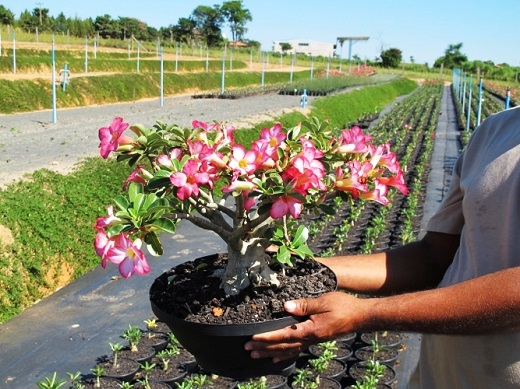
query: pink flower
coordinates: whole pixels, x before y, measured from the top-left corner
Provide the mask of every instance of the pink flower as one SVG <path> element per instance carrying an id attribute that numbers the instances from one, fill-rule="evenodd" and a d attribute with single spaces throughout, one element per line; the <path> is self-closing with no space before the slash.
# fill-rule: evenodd
<path id="1" fill-rule="evenodd" d="M 198 172 L 199 164 L 193 160 L 188 160 L 184 166 L 182 172 L 178 172 L 171 175 L 170 178 L 171 183 L 178 188 L 177 193 L 177 197 L 181 200 L 185 200 L 193 195 L 198 197 L 199 191 L 199 184 L 207 184 L 209 181 L 209 176 L 207 172 Z"/>
<path id="2" fill-rule="evenodd" d="M 371 136 L 363 134 L 361 128 L 357 126 L 353 126 L 350 130 L 342 130 L 342 136 L 340 140 L 339 152 L 344 153 L 351 153 L 349 152 L 358 153 L 363 153 L 367 151 L 367 142 L 371 141 Z"/>
<path id="3" fill-rule="evenodd" d="M 294 218 L 298 218 L 302 211 L 303 205 L 302 201 L 290 195 L 282 195 L 274 202 L 270 210 L 270 216 L 274 219 L 278 219 L 288 214 L 290 214 Z"/>
<path id="4" fill-rule="evenodd" d="M 379 179 L 380 183 L 385 185 L 394 187 L 398 189 L 402 194 L 407 195 L 408 193 L 408 189 L 406 186 L 402 171 L 400 170 L 401 171 L 397 172 L 395 176 L 391 177 L 380 177 Z"/>
<path id="5" fill-rule="evenodd" d="M 111 125 L 107 127 L 100 128 L 98 134 L 100 141 L 100 154 L 104 159 L 108 158 L 110 152 L 114 151 L 118 148 L 119 144 L 124 144 L 133 143 L 133 138 L 123 135 L 123 133 L 129 125 L 128 123 L 124 123 L 122 117 L 116 117 L 113 121 Z"/>
<path id="6" fill-rule="evenodd" d="M 350 191 L 354 197 L 358 197 L 358 191 L 368 191 L 367 183 L 369 174 L 372 170 L 372 165 L 368 162 L 361 164 L 359 161 L 355 160 L 347 163 L 349 175 L 345 177 L 343 169 L 339 168 L 336 171 L 336 189 L 342 191 Z"/>
<path id="7" fill-rule="evenodd" d="M 114 216 L 113 211 L 114 209 L 112 205 L 111 205 L 107 207 L 107 212 L 108 216 L 104 218 L 102 217 L 97 218 L 96 225 L 93 227 L 97 229 L 97 230 L 101 230 L 108 226 L 112 224 L 113 221 L 118 221 L 122 220 Z"/>
<path id="8" fill-rule="evenodd" d="M 97 255 L 103 259 L 101 264 L 104 269 L 108 261 L 108 257 L 106 255 L 109 249 L 114 246 L 114 238 L 109 238 L 103 230 L 98 230 L 95 239 L 94 244 L 95 250 Z"/>
<path id="9" fill-rule="evenodd" d="M 380 182 L 378 179 L 374 179 L 374 184 L 375 188 L 371 191 L 359 192 L 359 198 L 366 200 L 376 201 L 384 205 L 389 205 L 389 200 L 386 196 L 388 191 L 388 187 Z"/>
<path id="10" fill-rule="evenodd" d="M 144 168 L 146 166 L 143 164 L 139 164 L 134 170 L 125 181 L 123 185 L 123 190 L 126 191 L 128 186 L 130 182 L 133 182 L 141 184 L 146 184 L 147 180 L 143 177 L 142 178 L 142 174 L 146 172 Z"/>
<path id="11" fill-rule="evenodd" d="M 257 159 L 258 155 L 256 151 L 250 150 L 246 152 L 243 146 L 239 145 L 233 146 L 232 157 L 229 163 L 229 167 L 234 170 L 238 172 L 242 175 L 247 175 L 253 173 L 257 168 Z"/>
<path id="12" fill-rule="evenodd" d="M 263 149 L 267 157 L 272 157 L 277 159 L 276 151 L 281 145 L 286 138 L 286 134 L 282 132 L 282 127 L 280 123 L 279 123 L 269 129 L 265 128 L 261 130 L 260 138 L 253 143 L 258 143 L 258 147 Z"/>
<path id="13" fill-rule="evenodd" d="M 147 260 L 140 248 L 142 243 L 140 239 L 138 239 L 134 242 L 124 234 L 121 234 L 114 237 L 114 245 L 105 253 L 106 260 L 119 265 L 119 273 L 125 278 L 129 278 L 134 273 L 141 275 L 147 274 L 150 270 Z"/>

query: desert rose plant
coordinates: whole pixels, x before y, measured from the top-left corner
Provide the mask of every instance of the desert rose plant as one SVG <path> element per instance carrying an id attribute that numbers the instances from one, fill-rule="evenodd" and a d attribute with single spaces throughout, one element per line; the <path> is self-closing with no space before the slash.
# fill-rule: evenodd
<path id="1" fill-rule="evenodd" d="M 95 247 L 104 267 L 110 262 L 118 265 L 121 275 L 127 278 L 134 274 L 145 274 L 150 270 L 145 251 L 153 255 L 161 255 L 163 250 L 159 237 L 160 233 L 174 233 L 179 221 L 186 220 L 201 228 L 213 231 L 226 242 L 228 258 L 226 268 L 220 274 L 221 286 L 228 295 L 235 295 L 252 284 L 263 282 L 278 284 L 276 273 L 268 266 L 273 258 L 285 266 L 292 266 L 295 258 L 313 257 L 307 245 L 308 230 L 298 219 L 304 210 L 333 213 L 334 209 L 326 204 L 329 198 L 341 196 L 346 202 L 356 198 L 388 204 L 388 187 L 394 187 L 406 194 L 402 170 L 389 144 L 372 145 L 371 136 L 363 133 L 359 127 L 341 130 L 330 128 L 327 122 L 321 122 L 314 118 L 290 129 L 285 129 L 279 124 L 261 130 L 257 139 L 246 147 L 234 141 L 234 128 L 222 122 L 206 123 L 194 120 L 190 129 L 158 122 L 151 128 L 126 123 L 117 116 L 109 127 L 99 129 L 100 155 L 106 159 L 113 152 L 119 161 L 136 167 L 122 186 L 126 196 L 117 196 L 105 216 L 97 219 Z M 275 255 L 267 255 L 265 251 L 273 251 Z"/>

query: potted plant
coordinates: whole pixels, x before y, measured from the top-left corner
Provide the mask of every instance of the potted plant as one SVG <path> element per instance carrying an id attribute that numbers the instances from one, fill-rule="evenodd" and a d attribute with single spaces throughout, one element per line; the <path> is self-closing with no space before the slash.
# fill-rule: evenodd
<path id="1" fill-rule="evenodd" d="M 133 359 L 139 363 L 143 363 L 147 361 L 151 361 L 156 352 L 155 348 L 150 345 L 145 345 L 141 343 L 143 337 L 143 333 L 141 329 L 136 325 L 129 325 L 127 329 L 123 333 L 121 336 L 124 339 L 128 341 L 128 346 L 119 351 L 120 355 L 126 358 Z"/>
<path id="2" fill-rule="evenodd" d="M 132 381 L 134 378 L 140 367 L 138 361 L 128 358 L 120 357 L 120 353 L 124 347 L 121 343 L 108 342 L 112 351 L 112 358 L 102 358 L 96 366 L 103 370 L 104 376 L 124 381 Z"/>
<path id="3" fill-rule="evenodd" d="M 237 143 L 235 129 L 219 121 L 209 124 L 194 120 L 191 130 L 158 122 L 150 129 L 140 125 L 130 126 L 118 117 L 110 126 L 99 129 L 101 156 L 105 158 L 115 152 L 118 161 L 136 166 L 124 184 L 126 194 L 115 197 L 115 206 L 108 206 L 108 215 L 97 219 L 95 247 L 104 268 L 110 262 L 118 265 L 121 275 L 126 278 L 134 274 L 147 274 L 150 269 L 144 248 L 152 255 L 163 254 L 159 233 L 175 233 L 179 221 L 186 220 L 203 229 L 213 231 L 227 243 L 227 252 L 165 273 L 155 281 L 150 290 L 152 308 L 160 320 L 166 322 L 184 347 L 190 351 L 205 370 L 223 375 L 231 374 L 259 376 L 272 373 L 262 366 L 270 361 L 250 360 L 242 345 L 252 334 L 296 323 L 296 319 L 283 317 L 283 300 L 315 295 L 335 289 L 334 278 L 317 261 L 312 261 L 313 254 L 306 244 L 308 229 L 297 220 L 305 212 L 335 212 L 328 200 L 340 196 L 345 202 L 357 198 L 389 204 L 387 193 L 390 185 L 406 193 L 402 171 L 388 144 L 372 145 L 370 136 L 363 134 L 359 127 L 346 130 L 331 129 L 327 123 L 313 119 L 286 130 L 279 124 L 263 129 L 250 144 Z M 311 295 L 288 295 L 280 293 L 289 287 L 281 281 L 289 273 L 305 269 L 315 277 L 328 275 L 329 280 Z M 224 335 L 224 339 L 212 344 L 213 338 L 225 332 L 222 328 L 236 317 L 242 318 L 248 312 L 251 317 L 242 319 L 244 326 L 237 329 L 237 354 L 220 354 L 232 349 L 232 339 Z M 203 297 L 191 298 L 187 289 L 180 292 L 176 289 L 196 278 L 189 292 L 204 293 Z M 267 303 L 248 301 L 262 291 L 271 293 Z M 194 322 L 199 330 L 208 332 L 211 340 L 200 334 L 193 336 L 190 322 Z M 249 371 L 241 364 L 245 361 L 262 365 L 259 370 Z M 201 344 L 189 344 L 193 339 L 210 347 L 211 352 L 200 351 Z M 288 369 L 293 361 L 288 361 L 277 370 Z M 209 311 L 201 306 L 201 300 L 208 301 Z M 218 327 L 199 322 L 208 319 Z M 208 298 L 209 291 L 221 295 Z M 257 326 L 258 322 L 267 323 L 265 328 Z M 194 316 L 199 312 L 203 312 L 203 319 Z M 135 136 L 123 133 L 129 128 Z M 305 292 L 306 287 L 301 287 L 297 293 Z M 231 357 L 236 357 L 238 362 L 230 362 Z M 267 318 L 263 314 L 278 314 Z M 224 370 L 217 366 L 224 363 Z"/>

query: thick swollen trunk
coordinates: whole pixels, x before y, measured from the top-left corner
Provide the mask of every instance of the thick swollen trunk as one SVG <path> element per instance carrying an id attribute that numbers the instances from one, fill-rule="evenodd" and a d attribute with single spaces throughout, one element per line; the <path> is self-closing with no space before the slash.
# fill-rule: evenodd
<path id="1" fill-rule="evenodd" d="M 252 283 L 257 283 L 262 279 L 272 284 L 278 285 L 279 281 L 277 280 L 276 273 L 270 269 L 267 262 L 268 256 L 265 252 L 264 247 L 256 242 L 242 242 L 238 245 L 228 245 L 228 263 L 225 270 L 221 276 L 222 281 L 221 286 L 227 295 L 236 295 L 246 288 Z"/>

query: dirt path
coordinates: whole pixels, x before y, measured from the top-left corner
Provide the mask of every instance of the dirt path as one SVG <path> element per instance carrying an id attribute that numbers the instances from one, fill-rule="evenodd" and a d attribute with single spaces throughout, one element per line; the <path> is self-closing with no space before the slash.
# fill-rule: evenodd
<path id="1" fill-rule="evenodd" d="M 151 126 L 158 120 L 188 127 L 194 119 L 210 122 L 214 120 L 227 121 L 237 128 L 244 128 L 264 120 L 271 120 L 291 111 L 299 110 L 299 96 L 282 96 L 274 93 L 234 100 L 230 99 L 193 99 L 189 96 L 165 98 L 163 108 L 158 99 L 135 102 L 57 110 L 57 123 L 52 123 L 52 110 L 10 115 L 0 115 L 0 188 L 20 178 L 25 174 L 44 168 L 62 173 L 68 173 L 77 162 L 87 157 L 98 155 L 98 129 L 109 125 L 115 116 L 121 116 L 130 124 L 140 123 Z"/>

